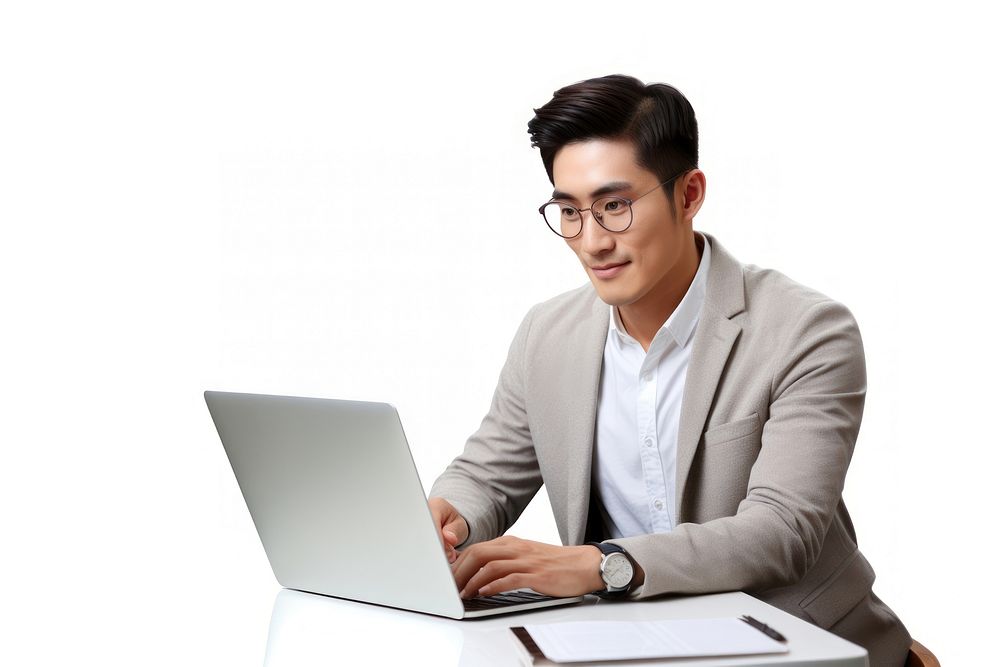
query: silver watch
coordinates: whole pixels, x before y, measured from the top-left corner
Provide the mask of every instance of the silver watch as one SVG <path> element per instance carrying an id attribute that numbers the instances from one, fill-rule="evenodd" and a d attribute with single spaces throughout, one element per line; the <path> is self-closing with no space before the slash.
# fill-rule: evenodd
<path id="1" fill-rule="evenodd" d="M 602 591 L 598 591 L 597 594 L 612 595 L 620 595 L 626 593 L 631 587 L 635 574 L 635 568 L 631 559 L 621 547 L 608 543 L 589 542 L 588 544 L 599 548 L 603 555 L 600 565 L 600 574 L 606 588 Z"/>

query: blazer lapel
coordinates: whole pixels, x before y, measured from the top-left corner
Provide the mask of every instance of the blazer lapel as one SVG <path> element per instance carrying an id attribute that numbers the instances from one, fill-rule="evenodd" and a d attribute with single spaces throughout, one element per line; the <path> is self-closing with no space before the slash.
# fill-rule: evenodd
<path id="1" fill-rule="evenodd" d="M 686 522 L 686 508 L 683 503 L 685 486 L 717 387 L 733 347 L 742 329 L 740 324 L 732 320 L 733 316 L 745 310 L 744 289 L 742 267 L 737 260 L 724 249 L 714 237 L 701 231 L 711 245 L 712 253 L 705 298 L 695 335 L 683 393 L 677 445 L 676 492 L 677 523 Z"/>
<path id="2" fill-rule="evenodd" d="M 582 544 L 585 536 L 590 503 L 592 463 L 598 401 L 604 349 L 608 332 L 610 316 L 609 305 L 595 297 L 590 317 L 580 329 L 579 347 L 581 363 L 571 365 L 575 370 L 568 386 L 575 409 L 568 411 L 574 415 L 574 422 L 568 426 L 573 430 L 566 441 L 571 445 L 565 461 L 567 478 L 566 519 L 566 544 Z"/>

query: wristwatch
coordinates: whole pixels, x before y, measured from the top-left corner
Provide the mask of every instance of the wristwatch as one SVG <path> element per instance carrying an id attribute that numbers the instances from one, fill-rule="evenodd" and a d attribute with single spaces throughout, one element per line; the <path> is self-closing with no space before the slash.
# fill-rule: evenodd
<path id="1" fill-rule="evenodd" d="M 611 543 L 587 542 L 588 545 L 595 546 L 602 552 L 603 556 L 600 566 L 600 573 L 606 589 L 593 592 L 595 595 L 608 598 L 621 597 L 630 591 L 635 575 L 635 568 L 631 559 L 622 547 Z"/>

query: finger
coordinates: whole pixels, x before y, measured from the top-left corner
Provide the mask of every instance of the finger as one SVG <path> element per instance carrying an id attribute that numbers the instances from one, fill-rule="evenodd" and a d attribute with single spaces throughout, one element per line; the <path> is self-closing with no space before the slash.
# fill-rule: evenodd
<path id="1" fill-rule="evenodd" d="M 532 584 L 530 583 L 533 579 L 532 575 L 520 572 L 514 572 L 480 587 L 478 591 L 478 595 L 483 596 L 495 595 L 507 591 L 524 588 L 532 588 Z"/>
<path id="2" fill-rule="evenodd" d="M 496 560 L 488 563 L 472 576 L 462 590 L 461 594 L 464 599 L 487 594 L 483 592 L 483 588 L 499 580 L 514 574 L 525 572 L 525 563 L 520 560 Z"/>
<path id="3" fill-rule="evenodd" d="M 476 573 L 490 562 L 515 559 L 519 554 L 518 549 L 491 541 L 491 542 L 477 544 L 463 551 L 459 556 L 454 565 L 453 570 L 457 584 L 461 590 Z"/>
<path id="4" fill-rule="evenodd" d="M 451 533 L 455 538 L 454 546 L 464 541 L 468 538 L 469 532 L 468 525 L 462 516 L 457 516 L 445 523 L 442 530 Z"/>
<path id="5" fill-rule="evenodd" d="M 457 557 L 457 552 L 454 547 L 457 542 L 454 534 L 447 531 L 442 531 L 439 536 L 443 549 L 449 563 L 453 563 Z"/>

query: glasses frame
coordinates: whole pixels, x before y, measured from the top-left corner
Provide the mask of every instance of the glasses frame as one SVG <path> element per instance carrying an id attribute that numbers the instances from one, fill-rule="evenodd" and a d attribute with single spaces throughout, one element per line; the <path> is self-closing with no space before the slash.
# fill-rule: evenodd
<path id="1" fill-rule="evenodd" d="M 566 239 L 573 239 L 582 234 L 584 226 L 583 211 L 589 211 L 595 222 L 610 233 L 623 233 L 629 229 L 634 220 L 634 213 L 632 209 L 632 204 L 649 194 L 674 181 L 692 168 L 686 168 L 676 174 L 645 193 L 633 199 L 611 195 L 597 198 L 590 207 L 581 209 L 563 200 L 552 198 L 541 205 L 538 210 L 542 216 L 547 228 L 561 238 Z M 556 202 L 564 204 L 568 207 L 576 210 L 580 218 L 579 232 L 571 236 L 566 236 L 555 230 L 545 217 L 544 211 L 547 206 Z M 625 228 L 620 230 L 613 230 L 605 226 L 593 209 L 596 204 L 608 200 L 615 200 L 624 202 L 629 208 L 629 221 Z"/>

